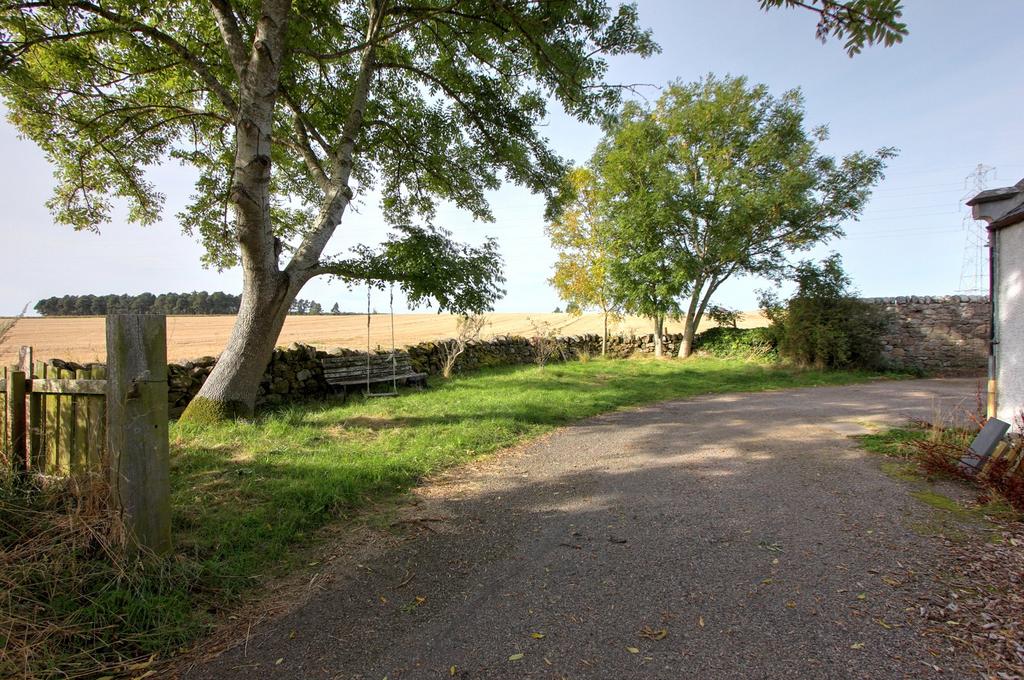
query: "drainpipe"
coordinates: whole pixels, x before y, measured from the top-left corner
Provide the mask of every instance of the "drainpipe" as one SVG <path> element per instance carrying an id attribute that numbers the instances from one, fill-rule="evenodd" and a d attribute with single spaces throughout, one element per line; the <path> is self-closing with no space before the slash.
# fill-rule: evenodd
<path id="1" fill-rule="evenodd" d="M 988 369 L 987 400 L 987 418 L 995 418 L 997 413 L 996 348 L 998 341 L 996 333 L 996 278 L 998 270 L 997 230 L 989 228 L 988 233 L 989 261 L 989 285 L 990 319 Z"/>

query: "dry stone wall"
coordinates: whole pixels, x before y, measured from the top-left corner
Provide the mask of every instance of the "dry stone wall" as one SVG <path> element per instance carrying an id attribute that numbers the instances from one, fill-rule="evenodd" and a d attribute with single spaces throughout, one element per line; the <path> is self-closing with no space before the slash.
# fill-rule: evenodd
<path id="1" fill-rule="evenodd" d="M 883 355 L 890 364 L 896 367 L 911 368 L 934 374 L 983 374 L 987 364 L 989 329 L 991 308 L 987 296 L 908 296 L 904 297 L 868 298 L 864 300 L 882 309 L 889 322 L 888 330 L 883 337 Z"/>
<path id="2" fill-rule="evenodd" d="M 296 344 L 288 348 L 275 349 L 258 391 L 257 405 L 273 405 L 296 400 L 324 397 L 333 391 L 324 378 L 321 360 L 329 356 L 365 356 L 364 352 L 340 348 L 324 351 L 306 345 Z M 516 336 L 501 336 L 488 340 L 471 343 L 457 361 L 455 371 L 461 372 L 491 367 L 531 364 L 537 360 L 537 340 Z M 215 365 L 217 358 L 207 356 L 195 360 L 168 366 L 170 408 L 173 415 L 179 414 L 200 389 Z M 442 341 L 422 343 L 404 348 L 410 354 L 410 362 L 414 370 L 431 375 L 441 374 L 443 354 Z M 599 335 L 559 337 L 553 361 L 576 359 L 582 354 L 600 354 L 601 340 Z M 611 337 L 609 344 L 609 354 L 616 357 L 625 357 L 637 354 L 654 354 L 653 335 Z M 665 335 L 666 352 L 676 351 L 682 335 Z"/>
<path id="3" fill-rule="evenodd" d="M 980 374 L 986 366 L 989 313 L 989 303 L 986 297 L 947 296 L 943 297 L 913 297 L 871 298 L 865 300 L 881 308 L 889 319 L 889 329 L 883 339 L 885 357 L 893 367 L 915 368 L 936 374 Z M 340 348 L 324 351 L 311 346 L 297 344 L 275 350 L 259 388 L 257 404 L 271 405 L 297 400 L 324 397 L 333 391 L 324 378 L 321 360 L 329 356 L 366 356 L 362 352 Z M 538 340 L 515 336 L 500 336 L 488 340 L 471 343 L 457 363 L 455 370 L 461 372 L 490 367 L 530 364 L 536 361 Z M 200 389 L 215 365 L 216 358 L 209 356 L 168 366 L 169 396 L 172 415 L 179 414 Z M 407 348 L 414 370 L 432 375 L 441 373 L 443 351 L 441 342 L 424 342 Z M 594 356 L 600 354 L 601 340 L 597 334 L 557 338 L 558 349 L 552 360 L 575 359 L 584 353 Z M 649 334 L 637 336 L 617 336 L 610 339 L 609 354 L 615 358 L 654 353 L 654 336 Z M 670 355 L 677 351 L 682 335 L 665 335 L 665 352 Z M 53 364 L 75 368 L 76 364 L 51 359 Z"/>

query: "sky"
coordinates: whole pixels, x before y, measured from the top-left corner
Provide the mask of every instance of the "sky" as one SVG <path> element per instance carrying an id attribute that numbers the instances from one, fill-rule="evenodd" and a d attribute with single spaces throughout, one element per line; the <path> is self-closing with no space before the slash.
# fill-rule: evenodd
<path id="1" fill-rule="evenodd" d="M 663 51 L 648 59 L 612 57 L 609 80 L 619 83 L 651 83 L 640 95 L 652 101 L 671 80 L 693 81 L 708 73 L 741 75 L 768 86 L 774 95 L 799 86 L 805 95 L 807 125 L 827 124 L 832 134 L 822 150 L 835 156 L 887 146 L 900 148 L 859 221 L 844 225 L 847 235 L 800 257 L 840 253 L 857 290 L 864 296 L 938 295 L 972 291 L 980 285 L 973 262 L 986 257 L 974 244 L 980 231 L 962 204 L 973 193 L 979 164 L 987 168 L 985 187 L 1010 185 L 1024 177 L 1024 137 L 1021 133 L 1024 87 L 1016 74 L 1024 58 L 1024 42 L 1018 29 L 1024 22 L 1024 2 L 1017 0 L 907 0 L 904 13 L 910 32 L 904 43 L 890 48 L 870 47 L 851 60 L 836 40 L 823 45 L 815 38 L 815 15 L 803 10 L 760 11 L 757 0 L 639 0 L 640 23 L 651 28 Z M 171 162 L 153 169 L 151 177 L 168 197 L 162 221 L 146 228 L 126 223 L 122 212 L 98 234 L 78 233 L 54 222 L 45 206 L 52 189 L 52 172 L 42 152 L 4 120 L 0 129 L 0 201 L 0 235 L 6 257 L 0 265 L 0 315 L 13 314 L 49 295 L 222 290 L 236 294 L 241 288 L 241 272 L 203 269 L 199 244 L 181 233 L 174 217 L 192 191 L 193 173 Z M 495 306 L 501 312 L 541 312 L 565 305 L 548 283 L 555 257 L 544 233 L 543 199 L 513 185 L 490 193 L 495 222 L 482 224 L 453 206 L 442 206 L 437 221 L 461 240 L 478 243 L 487 235 L 497 238 L 505 261 L 508 295 Z M 559 154 L 578 163 L 587 161 L 602 133 L 554 110 L 543 131 Z M 378 243 L 387 231 L 371 194 L 356 213 L 348 213 L 328 252 L 343 252 L 356 243 Z M 349 290 L 344 284 L 321 279 L 310 282 L 299 296 L 354 312 L 366 307 L 366 289 Z M 756 309 L 756 290 L 769 286 L 764 280 L 745 278 L 727 282 L 716 296 L 716 303 L 742 310 Z M 373 305 L 384 312 L 388 303 L 382 294 Z M 396 294 L 396 312 L 407 311 L 403 300 Z"/>

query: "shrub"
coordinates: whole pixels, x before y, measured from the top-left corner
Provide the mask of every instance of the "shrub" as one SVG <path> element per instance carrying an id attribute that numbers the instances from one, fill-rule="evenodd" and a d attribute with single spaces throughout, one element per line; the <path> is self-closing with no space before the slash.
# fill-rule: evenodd
<path id="1" fill-rule="evenodd" d="M 726 358 L 762 358 L 774 356 L 776 352 L 776 342 L 769 328 L 765 327 L 742 329 L 720 326 L 707 330 L 697 335 L 694 340 L 694 351 L 703 352 L 714 356 Z"/>
<path id="2" fill-rule="evenodd" d="M 535 320 L 528 318 L 534 333 L 532 340 L 535 363 L 542 368 L 559 353 L 564 361 L 565 357 L 558 339 L 561 328 L 541 320 Z"/>
<path id="3" fill-rule="evenodd" d="M 738 321 L 742 315 L 740 311 L 731 309 L 723 306 L 711 304 L 706 311 L 706 316 L 713 321 L 719 326 L 725 326 L 733 328 L 737 328 Z"/>
<path id="4" fill-rule="evenodd" d="M 880 368 L 882 364 L 880 338 L 887 321 L 875 307 L 856 298 L 838 255 L 833 254 L 819 265 L 809 261 L 801 262 L 796 268 L 797 292 L 783 305 L 771 294 L 762 294 L 761 304 L 765 314 L 773 321 L 771 331 L 778 340 L 779 355 L 800 365 L 818 368 Z"/>
<path id="5" fill-rule="evenodd" d="M 470 344 L 479 340 L 484 328 L 488 323 L 485 316 L 481 314 L 462 315 L 457 322 L 457 332 L 456 337 L 440 343 L 442 370 L 442 375 L 445 379 L 449 379 L 454 371 L 459 358 Z"/>

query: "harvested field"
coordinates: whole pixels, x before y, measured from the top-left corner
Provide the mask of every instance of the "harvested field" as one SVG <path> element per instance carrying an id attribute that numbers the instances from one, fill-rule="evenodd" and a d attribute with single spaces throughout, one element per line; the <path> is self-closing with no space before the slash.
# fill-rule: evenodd
<path id="1" fill-rule="evenodd" d="M 45 359 L 52 357 L 81 362 L 105 360 L 105 329 L 103 317 L 50 317 L 21 319 L 0 351 L 0 366 L 16 361 L 18 346 L 31 345 L 37 358 Z M 279 339 L 280 346 L 300 342 L 326 349 L 333 347 L 366 348 L 366 317 L 361 315 L 289 316 Z M 169 360 L 175 361 L 219 354 L 225 345 L 234 320 L 234 316 L 172 316 L 167 319 Z M 545 322 L 560 329 L 560 335 L 575 335 L 600 332 L 602 321 L 599 314 L 587 314 L 576 317 L 567 314 L 495 313 L 488 315 L 489 324 L 484 333 L 485 338 L 496 335 L 534 335 L 530 321 Z M 395 316 L 395 339 L 399 346 L 449 337 L 454 334 L 457 316 L 428 314 L 401 314 Z M 390 324 L 388 315 L 373 315 L 371 322 L 371 345 L 390 346 Z M 613 326 L 613 332 L 642 334 L 649 332 L 650 323 L 644 319 L 628 317 Z M 764 318 L 756 312 L 745 314 L 739 325 L 743 327 L 766 325 Z M 668 333 L 681 332 L 681 323 L 668 323 Z"/>

